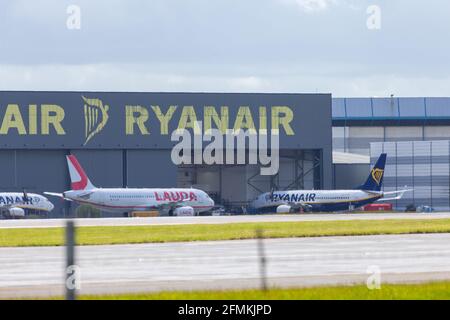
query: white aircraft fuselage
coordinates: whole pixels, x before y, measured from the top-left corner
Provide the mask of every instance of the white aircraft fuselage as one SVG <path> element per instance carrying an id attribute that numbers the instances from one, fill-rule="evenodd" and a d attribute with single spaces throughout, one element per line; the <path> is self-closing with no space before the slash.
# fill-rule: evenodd
<path id="1" fill-rule="evenodd" d="M 163 214 L 182 216 L 180 215 L 192 216 L 204 211 L 210 210 L 214 205 L 214 201 L 209 197 L 207 193 L 201 190 L 192 188 L 98 188 L 93 185 L 78 161 L 74 155 L 67 155 L 67 161 L 71 182 L 71 190 L 62 193 L 44 192 L 47 194 L 60 197 L 66 200 L 78 202 L 77 203 L 90 205 L 103 211 L 125 213 L 136 211 L 145 211 L 156 210 Z"/>
<path id="2" fill-rule="evenodd" d="M 260 211 L 275 212 L 279 206 L 286 205 L 293 207 L 297 206 L 314 211 L 318 211 L 329 212 L 347 210 L 363 206 L 384 197 L 383 192 L 356 190 L 292 190 L 290 191 L 276 191 L 272 193 L 269 192 L 262 194 L 252 202 L 252 207 Z"/>
<path id="3" fill-rule="evenodd" d="M 47 198 L 41 195 L 33 193 L 28 193 L 25 198 L 24 193 L 14 192 L 4 192 L 0 194 L 0 213 L 5 216 L 20 217 L 25 215 L 24 209 L 29 209 L 43 211 L 49 211 L 53 210 L 54 206 Z"/>
<path id="4" fill-rule="evenodd" d="M 330 212 L 350 210 L 378 201 L 387 201 L 400 199 L 404 193 L 412 190 L 403 190 L 384 192 L 381 190 L 387 154 L 382 153 L 369 174 L 364 184 L 354 189 L 342 190 L 295 190 L 266 192 L 257 197 L 250 205 L 250 211 L 261 212 L 271 212 L 286 213 L 298 209 L 303 209 L 307 211 Z"/>
<path id="5" fill-rule="evenodd" d="M 89 204 L 101 210 L 111 212 L 125 212 L 155 210 L 160 210 L 168 214 L 176 205 L 179 207 L 192 207 L 196 214 L 205 211 L 209 210 L 214 206 L 214 202 L 204 191 L 192 188 L 97 188 L 87 190 L 71 190 L 63 193 L 64 198 L 75 201 L 82 204 Z"/>

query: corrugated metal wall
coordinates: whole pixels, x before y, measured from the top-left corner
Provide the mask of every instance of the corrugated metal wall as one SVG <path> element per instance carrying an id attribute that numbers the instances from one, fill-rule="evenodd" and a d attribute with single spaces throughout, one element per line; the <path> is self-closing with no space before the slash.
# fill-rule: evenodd
<path id="1" fill-rule="evenodd" d="M 0 167 L 2 170 L 0 190 L 5 192 L 12 191 L 21 191 L 25 189 L 30 192 L 57 191 L 67 187 L 69 182 L 65 157 L 66 152 L 63 150 L 0 150 Z M 47 190 L 41 190 L 44 186 Z"/>
<path id="2" fill-rule="evenodd" d="M 176 186 L 177 176 L 177 172 L 176 167 L 171 160 L 171 150 L 126 150 L 126 166 L 127 170 L 125 180 L 126 180 L 125 185 L 129 187 L 172 187 Z"/>
<path id="3" fill-rule="evenodd" d="M 380 153 L 384 152 L 387 153 L 387 162 L 385 170 L 384 186 L 383 187 L 384 191 L 389 191 L 407 188 L 414 188 L 413 192 L 406 192 L 402 199 L 392 202 L 397 209 L 402 210 L 409 204 L 414 204 L 415 206 L 426 205 L 434 207 L 437 210 L 450 210 L 450 141 L 401 141 L 399 142 L 378 142 L 370 144 L 371 163 L 374 164 Z"/>
<path id="4" fill-rule="evenodd" d="M 333 189 L 353 189 L 363 184 L 367 177 L 370 171 L 370 167 L 369 164 L 333 164 L 334 178 Z"/>
<path id="5" fill-rule="evenodd" d="M 374 142 L 405 141 L 417 141 L 421 140 L 425 141 L 444 140 L 450 140 L 450 126 L 363 126 L 353 126 L 351 127 L 333 127 L 333 151 L 346 152 L 366 155 L 370 155 L 370 143 Z"/>

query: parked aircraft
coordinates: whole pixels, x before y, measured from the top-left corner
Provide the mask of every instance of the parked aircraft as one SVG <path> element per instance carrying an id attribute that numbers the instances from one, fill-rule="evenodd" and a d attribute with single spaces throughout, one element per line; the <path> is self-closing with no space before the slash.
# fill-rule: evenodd
<path id="1" fill-rule="evenodd" d="M 383 153 L 380 156 L 364 184 L 352 190 L 296 190 L 268 192 L 260 195 L 251 203 L 249 210 L 256 212 L 269 212 L 286 213 L 302 209 L 306 211 L 331 212 L 338 211 L 351 210 L 376 201 L 384 201 L 400 199 L 404 193 L 412 190 L 403 190 L 387 192 L 381 191 L 387 154 Z"/>
<path id="2" fill-rule="evenodd" d="M 0 193 L 0 216 L 8 218 L 23 217 L 25 216 L 25 209 L 29 209 L 43 211 L 51 211 L 55 206 L 45 197 L 41 195 L 33 193 L 28 194 L 24 191 L 23 193 L 15 192 L 4 192 Z"/>
<path id="3" fill-rule="evenodd" d="M 191 188 L 97 188 L 91 182 L 83 169 L 74 155 L 68 155 L 67 160 L 71 182 L 71 190 L 61 193 L 45 192 L 45 194 L 61 197 L 66 200 L 73 201 L 82 204 L 87 204 L 102 210 L 112 212 L 126 212 L 156 210 L 165 215 L 188 216 L 196 215 L 201 212 L 210 210 L 214 205 L 214 201 L 202 190 Z"/>

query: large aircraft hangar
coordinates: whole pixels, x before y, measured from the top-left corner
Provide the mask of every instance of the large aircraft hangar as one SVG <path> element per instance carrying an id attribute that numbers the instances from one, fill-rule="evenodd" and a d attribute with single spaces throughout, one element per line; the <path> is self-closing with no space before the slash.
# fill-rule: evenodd
<path id="1" fill-rule="evenodd" d="M 40 92 L 2 91 L 0 95 L 0 165 L 2 172 L 1 191 L 60 192 L 70 189 L 70 184 L 65 155 L 75 154 L 93 183 L 98 187 L 198 187 L 209 193 L 217 203 L 232 207 L 242 207 L 260 193 L 275 189 L 303 188 L 308 189 L 332 188 L 332 127 L 330 94 L 269 94 L 247 93 L 146 93 L 112 92 Z M 202 156 L 204 151 L 213 140 L 204 139 L 208 129 L 216 129 L 224 135 L 230 132 L 256 132 L 258 144 L 251 146 L 254 141 L 247 136 L 244 140 L 246 153 L 244 160 L 237 160 L 238 144 L 234 145 L 234 156 L 230 158 L 224 155 L 221 163 L 208 163 Z M 263 139 L 269 147 L 265 157 L 279 155 L 279 167 L 271 174 L 262 174 L 261 168 L 268 168 L 274 163 L 261 162 Z M 54 217 L 73 215 L 75 205 L 56 199 L 52 199 L 56 207 L 50 215 Z M 182 144 L 186 146 L 187 140 L 193 149 L 189 160 L 179 163 L 174 160 L 174 150 Z M 191 136 L 173 135 L 178 129 L 185 129 Z M 257 162 L 251 162 L 249 149 L 255 151 Z M 185 156 L 187 148 L 177 155 Z M 217 147 L 212 154 L 216 156 L 219 151 Z M 195 157 L 195 152 L 200 150 L 200 157 Z M 229 146 L 225 140 L 222 147 Z M 279 140 L 278 149 L 274 140 Z"/>
<path id="2" fill-rule="evenodd" d="M 388 155 L 383 186 L 383 191 L 390 191 L 408 188 L 413 190 L 404 194 L 403 198 L 391 202 L 396 210 L 404 210 L 408 207 L 419 207 L 428 206 L 440 211 L 448 211 L 450 207 L 450 169 L 449 165 L 450 115 L 450 97 L 396 97 L 392 96 L 385 98 L 332 98 L 333 122 L 333 149 L 334 153 L 356 154 L 360 156 L 367 156 L 366 167 L 362 164 L 353 164 L 346 166 L 338 165 L 335 176 L 336 187 L 340 187 L 353 179 L 339 179 L 344 176 L 362 180 L 369 167 L 369 162 L 373 165 L 380 153 L 384 151 Z"/>

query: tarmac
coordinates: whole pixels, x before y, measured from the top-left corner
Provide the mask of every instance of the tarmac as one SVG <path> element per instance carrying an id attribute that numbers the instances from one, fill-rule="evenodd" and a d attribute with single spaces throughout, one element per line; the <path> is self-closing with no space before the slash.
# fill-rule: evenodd
<path id="1" fill-rule="evenodd" d="M 268 215 L 244 215 L 222 216 L 164 217 L 153 217 L 143 218 L 139 217 L 131 218 L 96 218 L 74 219 L 76 226 L 131 226 L 154 225 L 169 225 L 192 224 L 217 224 L 234 223 L 257 222 L 284 222 L 307 221 L 360 220 L 372 220 L 379 219 L 383 220 L 390 219 L 441 219 L 450 218 L 450 212 L 428 213 L 416 213 L 334 213 L 330 214 L 320 213 L 289 214 L 283 215 L 276 214 Z M 0 220 L 0 228 L 41 228 L 64 227 L 67 219 L 18 219 L 14 220 Z"/>
<path id="2" fill-rule="evenodd" d="M 80 285 L 79 294 L 107 294 L 169 290 L 180 290 L 258 288 L 263 283 L 257 240 L 234 240 L 153 244 L 82 246 L 76 248 L 76 263 L 79 267 Z M 414 282 L 450 279 L 450 234 L 421 234 L 271 239 L 263 240 L 266 259 L 266 279 L 269 286 L 288 287 L 365 283 L 372 276 L 380 277 L 381 285 L 387 282 Z M 45 297 L 64 294 L 65 272 L 65 247 L 24 247 L 4 248 L 0 250 L 0 298 Z"/>

